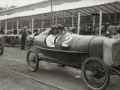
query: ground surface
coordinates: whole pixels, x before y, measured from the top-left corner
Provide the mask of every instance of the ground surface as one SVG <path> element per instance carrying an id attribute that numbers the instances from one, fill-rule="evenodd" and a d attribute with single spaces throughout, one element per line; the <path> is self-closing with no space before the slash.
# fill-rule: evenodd
<path id="1" fill-rule="evenodd" d="M 5 46 L 4 48 L 4 52 L 2 56 L 0 56 L 0 66 L 2 66 L 9 69 L 17 72 L 31 77 L 46 83 L 56 86 L 60 87 L 65 90 L 90 90 L 86 85 L 82 79 L 81 76 L 81 71 L 70 67 L 63 67 L 65 68 L 60 67 L 56 64 L 53 64 L 41 61 L 38 70 L 35 72 L 33 72 L 29 71 L 29 70 L 26 63 L 26 54 L 28 50 L 20 50 L 20 48 L 19 46 L 11 47 Z M 57 88 L 55 88 L 51 86 L 46 85 L 42 83 L 35 81 L 31 79 L 26 78 L 17 74 L 13 73 L 9 71 L 3 70 L 5 69 L 0 68 L 0 90 L 60 90 Z M 111 77 L 110 83 L 106 90 L 120 90 L 120 87 L 119 82 L 120 84 L 120 79 L 118 76 L 115 76 Z"/>

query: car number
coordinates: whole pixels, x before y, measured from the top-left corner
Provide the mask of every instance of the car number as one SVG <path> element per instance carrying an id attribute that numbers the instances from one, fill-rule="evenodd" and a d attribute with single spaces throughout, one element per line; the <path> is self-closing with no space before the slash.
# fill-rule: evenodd
<path id="1" fill-rule="evenodd" d="M 72 40 L 72 36 L 69 36 L 64 39 L 67 40 L 63 42 L 61 46 L 66 47 L 68 47 L 68 43 Z"/>

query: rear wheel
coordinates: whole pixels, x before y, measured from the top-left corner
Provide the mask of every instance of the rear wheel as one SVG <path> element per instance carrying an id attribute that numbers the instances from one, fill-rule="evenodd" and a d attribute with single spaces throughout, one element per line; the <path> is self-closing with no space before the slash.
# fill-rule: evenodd
<path id="1" fill-rule="evenodd" d="M 85 82 L 88 86 L 90 88 L 94 90 L 103 90 L 108 86 L 110 78 L 109 69 L 108 68 L 102 60 L 102 59 L 95 57 L 91 57 L 87 59 L 83 62 L 82 69 L 82 76 Z"/>
<path id="2" fill-rule="evenodd" d="M 4 49 L 2 44 L 0 44 L 0 55 L 4 54 L 3 53 L 3 51 Z"/>
<path id="3" fill-rule="evenodd" d="M 34 50 L 29 50 L 27 54 L 26 60 L 28 65 L 29 69 L 34 72 L 38 69 L 39 64 L 39 60 L 37 55 L 36 52 L 32 51 Z"/>

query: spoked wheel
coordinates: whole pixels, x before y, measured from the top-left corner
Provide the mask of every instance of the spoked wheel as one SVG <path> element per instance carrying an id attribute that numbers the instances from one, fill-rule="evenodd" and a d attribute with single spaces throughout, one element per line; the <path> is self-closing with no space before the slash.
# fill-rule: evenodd
<path id="1" fill-rule="evenodd" d="M 4 49 L 2 44 L 0 44 L 0 55 L 4 54 L 3 53 L 3 51 Z"/>
<path id="2" fill-rule="evenodd" d="M 28 65 L 30 70 L 34 72 L 38 69 L 39 64 L 39 60 L 37 55 L 36 52 L 32 51 L 34 50 L 29 50 L 27 54 L 26 61 L 27 59 L 27 63 Z"/>
<path id="3" fill-rule="evenodd" d="M 26 48 L 28 51 L 31 47 L 31 45 L 30 41 L 26 41 Z"/>
<path id="4" fill-rule="evenodd" d="M 108 86 L 110 78 L 109 69 L 108 68 L 102 60 L 102 59 L 95 57 L 91 57 L 87 59 L 83 62 L 82 69 L 82 76 L 85 82 L 88 86 L 90 88 L 94 90 L 103 90 Z"/>

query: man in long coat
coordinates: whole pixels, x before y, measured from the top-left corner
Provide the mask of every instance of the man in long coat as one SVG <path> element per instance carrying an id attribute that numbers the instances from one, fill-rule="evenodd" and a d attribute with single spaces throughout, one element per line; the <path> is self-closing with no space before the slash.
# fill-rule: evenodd
<path id="1" fill-rule="evenodd" d="M 25 48 L 26 36 L 27 36 L 26 32 L 26 28 L 25 27 L 22 33 L 21 42 L 21 50 L 24 50 Z"/>

